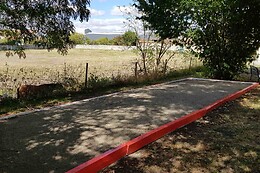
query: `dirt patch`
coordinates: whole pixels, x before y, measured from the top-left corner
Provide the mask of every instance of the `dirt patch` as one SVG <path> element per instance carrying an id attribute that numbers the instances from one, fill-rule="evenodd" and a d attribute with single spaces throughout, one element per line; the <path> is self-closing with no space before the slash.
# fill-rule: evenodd
<path id="1" fill-rule="evenodd" d="M 203 118 L 189 125 L 174 132 L 147 146 L 137 152 L 122 159 L 112 166 L 100 171 L 103 173 L 130 173 L 139 172 L 143 173 L 190 172 L 253 172 L 259 172 L 260 168 L 260 136 L 259 134 L 260 128 L 259 124 L 260 120 L 260 87 L 259 87 L 236 101 L 230 102 L 208 114 Z"/>

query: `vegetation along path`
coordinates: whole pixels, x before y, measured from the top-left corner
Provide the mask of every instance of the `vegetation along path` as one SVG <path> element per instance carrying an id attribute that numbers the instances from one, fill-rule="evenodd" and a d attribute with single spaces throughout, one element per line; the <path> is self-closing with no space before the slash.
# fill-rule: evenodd
<path id="1" fill-rule="evenodd" d="M 64 172 L 98 155 L 103 152 L 115 147 L 124 142 L 140 135 L 148 131 L 178 118 L 186 114 L 204 107 L 230 94 L 240 90 L 252 84 L 250 83 L 216 81 L 187 79 L 185 80 L 175 81 L 133 90 L 127 91 L 85 100 L 71 104 L 39 111 L 32 112 L 16 118 L 1 121 L 0 126 L 0 172 L 32 172 Z"/>

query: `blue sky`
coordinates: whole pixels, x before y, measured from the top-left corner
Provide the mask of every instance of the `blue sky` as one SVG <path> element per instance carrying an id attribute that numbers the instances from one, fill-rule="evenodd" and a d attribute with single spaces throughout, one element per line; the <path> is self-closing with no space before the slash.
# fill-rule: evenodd
<path id="1" fill-rule="evenodd" d="M 85 22 L 81 23 L 78 21 L 74 21 L 74 24 L 76 28 L 76 32 L 83 33 L 85 29 L 89 28 L 92 32 L 93 33 L 122 33 L 126 31 L 127 29 L 124 24 L 125 18 L 122 14 L 118 6 L 122 7 L 121 8 L 121 9 L 130 7 L 130 4 L 133 4 L 133 0 L 92 0 L 90 6 L 91 16 L 88 22 Z"/>

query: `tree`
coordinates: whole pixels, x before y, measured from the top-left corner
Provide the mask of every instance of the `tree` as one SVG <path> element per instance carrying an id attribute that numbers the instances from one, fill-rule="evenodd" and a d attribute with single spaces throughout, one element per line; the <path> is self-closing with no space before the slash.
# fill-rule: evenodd
<path id="1" fill-rule="evenodd" d="M 260 14 L 260 0 L 179 0 L 171 1 L 167 0 L 163 1 L 157 0 L 149 1 L 141 0 L 137 0 L 136 7 L 145 14 L 141 17 L 148 22 L 151 28 L 155 29 L 158 34 L 162 37 L 175 38 L 182 38 L 183 43 L 193 49 L 200 57 L 208 68 L 214 78 L 223 79 L 231 79 L 236 75 L 242 72 L 247 62 L 254 59 L 253 55 L 260 46 Z"/>
<path id="2" fill-rule="evenodd" d="M 48 49 L 52 49 L 57 48 L 59 52 L 63 54 L 67 53 L 67 50 L 70 45 L 69 37 L 75 30 L 74 26 L 71 19 L 78 19 L 82 22 L 84 21 L 88 21 L 90 12 L 88 8 L 87 8 L 90 4 L 90 0 L 59 0 L 61 1 L 53 0 L 24 0 L 20 1 L 14 0 L 1 0 L 0 7 L 0 30 L 9 30 L 16 34 L 17 36 L 16 40 L 22 40 L 26 43 L 31 41 L 35 39 L 37 44 L 43 46 Z"/>
<path id="3" fill-rule="evenodd" d="M 124 45 L 124 40 L 122 36 L 123 35 L 120 35 L 115 37 L 111 40 L 111 44 L 114 45 Z"/>
<path id="4" fill-rule="evenodd" d="M 104 37 L 100 38 L 94 41 L 96 43 L 94 44 L 101 45 L 109 45 L 110 43 L 109 39 L 107 37 Z"/>
<path id="5" fill-rule="evenodd" d="M 131 46 L 135 46 L 137 41 L 138 41 L 138 37 L 135 32 L 131 31 L 127 31 L 122 35 L 120 35 L 115 37 L 111 40 L 111 44 L 118 45 Z"/>
<path id="6" fill-rule="evenodd" d="M 89 29 L 85 29 L 84 32 L 86 36 L 87 34 L 93 32 Z"/>
<path id="7" fill-rule="evenodd" d="M 84 34 L 76 33 L 72 33 L 74 34 L 71 34 L 69 38 L 70 38 L 70 41 L 74 44 L 85 44 L 86 40 L 86 38 Z"/>
<path id="8" fill-rule="evenodd" d="M 15 40 L 16 36 L 16 34 L 10 31 L 6 30 L 2 30 L 1 32 L 0 30 L 0 35 L 2 38 L 0 42 L 0 44 L 11 45 L 15 45 L 16 42 L 20 40 Z"/>
<path id="9" fill-rule="evenodd" d="M 124 45 L 129 46 L 135 46 L 138 39 L 138 37 L 136 33 L 132 31 L 127 31 L 122 35 L 123 43 Z"/>
<path id="10" fill-rule="evenodd" d="M 167 39 L 167 40 L 162 39 L 158 39 L 157 35 L 148 26 L 147 22 L 143 18 L 139 17 L 142 16 L 142 13 L 139 13 L 135 7 L 129 9 L 125 8 L 126 9 L 123 13 L 126 17 L 127 21 L 125 23 L 129 29 L 126 33 L 122 36 L 123 38 L 124 42 L 130 39 L 124 39 L 125 38 L 131 37 L 131 40 L 135 40 L 135 47 L 136 52 L 139 56 L 138 62 L 140 71 L 146 76 L 150 74 L 160 75 L 161 73 L 164 74 L 167 72 L 168 64 L 173 58 L 176 52 L 169 50 L 172 45 L 172 40 Z"/>

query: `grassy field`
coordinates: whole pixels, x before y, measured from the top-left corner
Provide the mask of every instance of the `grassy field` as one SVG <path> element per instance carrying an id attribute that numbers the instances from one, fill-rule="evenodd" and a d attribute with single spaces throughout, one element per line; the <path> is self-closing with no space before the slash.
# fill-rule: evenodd
<path id="1" fill-rule="evenodd" d="M 45 69 L 46 68 L 52 68 L 54 67 L 63 68 L 65 62 L 66 63 L 73 66 L 81 64 L 89 63 L 92 71 L 94 67 L 98 69 L 104 68 L 104 72 L 116 71 L 122 68 L 120 67 L 128 64 L 135 60 L 136 56 L 133 52 L 129 51 L 124 51 L 102 50 L 98 50 L 76 49 L 69 50 L 68 55 L 63 56 L 59 54 L 55 51 L 39 50 L 26 50 L 25 52 L 27 56 L 26 59 L 20 59 L 16 56 L 10 57 L 9 58 L 5 57 L 5 52 L 3 51 L 0 52 L 0 68 L 4 68 L 6 63 L 13 68 L 17 68 L 26 67 L 34 69 L 34 68 L 38 69 L 41 68 Z"/>
<path id="2" fill-rule="evenodd" d="M 260 128 L 259 124 L 260 120 L 260 87 L 259 87 L 236 100 L 218 108 L 201 119 L 165 136 L 135 153 L 120 160 L 114 165 L 103 170 L 102 173 L 134 173 L 136 172 L 143 173 L 202 173 L 222 172 L 225 173 L 242 173 L 246 172 L 255 173 L 259 173 L 260 169 L 260 138 L 259 134 Z"/>
<path id="3" fill-rule="evenodd" d="M 55 51 L 48 52 L 47 50 L 26 50 L 27 59 L 20 59 L 16 56 L 8 57 L 5 56 L 5 51 L 0 51 L 0 95 L 6 94 L 15 96 L 16 88 L 22 84 L 36 84 L 62 82 L 65 78 L 76 79 L 78 84 L 84 82 L 85 72 L 85 64 L 89 63 L 89 73 L 95 76 L 108 77 L 120 75 L 125 76 L 125 75 L 129 76 L 134 75 L 134 62 L 136 62 L 138 58 L 134 52 L 129 50 L 120 51 L 110 50 L 98 50 L 76 49 L 70 49 L 68 55 L 64 56 L 60 55 Z M 175 58 L 169 63 L 170 69 L 181 69 L 188 68 L 190 64 L 190 57 L 185 54 L 176 54 Z M 198 64 L 198 61 L 195 57 L 192 62 L 193 66 Z"/>
<path id="4" fill-rule="evenodd" d="M 47 50 L 26 50 L 25 52 L 27 56 L 26 59 L 20 59 L 16 56 L 9 57 L 9 58 L 5 56 L 5 51 L 0 51 L 0 68 L 5 69 L 7 64 L 11 68 L 23 68 L 21 67 L 28 68 L 36 69 L 55 68 L 53 67 L 59 68 L 63 68 L 65 63 L 74 66 L 81 64 L 89 63 L 90 68 L 90 72 L 108 73 L 109 74 L 124 70 L 125 67 L 130 67 L 130 69 L 134 67 L 133 63 L 137 61 L 137 55 L 133 51 L 129 50 L 120 51 L 114 50 L 99 50 L 77 49 L 70 49 L 68 55 L 63 56 L 59 54 L 55 51 L 48 52 Z M 182 56 L 181 54 L 177 54 L 177 55 L 170 64 L 172 68 L 178 67 L 179 68 L 185 68 L 189 66 L 189 57 Z M 126 72 L 129 73 L 129 70 Z"/>

